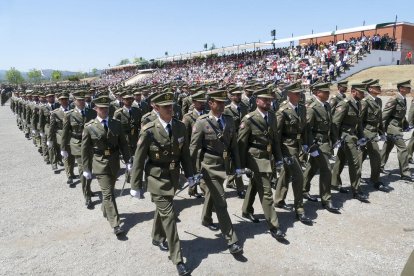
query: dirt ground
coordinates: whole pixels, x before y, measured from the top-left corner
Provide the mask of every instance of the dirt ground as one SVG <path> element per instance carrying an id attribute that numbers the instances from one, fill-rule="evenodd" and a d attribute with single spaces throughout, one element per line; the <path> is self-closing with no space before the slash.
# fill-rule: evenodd
<path id="1" fill-rule="evenodd" d="M 259 200 L 255 201 L 255 212 L 261 220 L 257 225 L 241 218 L 242 200 L 237 198 L 234 190 L 227 190 L 228 208 L 236 233 L 244 247 L 243 257 L 235 258 L 229 253 L 220 232 L 213 232 L 202 226 L 200 221 L 203 199 L 189 198 L 186 189 L 176 197 L 175 206 L 181 220 L 178 229 L 185 260 L 194 275 L 399 275 L 414 247 L 414 185 L 400 180 L 395 147 L 385 168 L 392 170 L 392 175 L 381 177 L 393 190 L 389 193 L 377 192 L 370 184 L 363 184 L 363 189 L 370 194 L 369 204 L 352 199 L 352 195 L 333 192 L 333 200 L 341 209 L 341 214 L 332 214 L 323 209 L 320 203 L 305 202 L 305 212 L 315 221 L 312 227 L 296 221 L 294 213 L 277 209 L 280 224 L 287 234 L 287 243 L 280 243 L 273 239 L 268 232 Z M 101 200 L 95 197 L 95 210 L 85 209 L 80 184 L 73 188 L 68 187 L 63 171 L 59 174 L 53 174 L 50 165 L 45 164 L 31 141 L 26 140 L 15 124 L 15 118 L 7 105 L 0 108 L 0 176 L 0 275 L 176 275 L 176 268 L 168 259 L 168 253 L 162 252 L 150 243 L 154 206 L 147 192 L 144 200 L 139 201 L 129 196 L 129 184 L 123 196 L 117 198 L 118 208 L 127 233 L 125 238 L 118 240 L 100 210 Z M 311 194 L 318 195 L 318 176 L 312 180 Z M 369 178 L 370 166 L 367 160 L 363 167 L 363 178 Z M 118 195 L 125 177 L 120 176 L 115 187 Z M 342 178 L 345 186 L 350 185 L 346 166 Z M 293 204 L 293 196 L 290 188 L 287 199 L 288 204 Z M 92 185 L 92 191 L 100 191 L 95 179 Z M 213 213 L 214 222 L 218 221 Z"/>

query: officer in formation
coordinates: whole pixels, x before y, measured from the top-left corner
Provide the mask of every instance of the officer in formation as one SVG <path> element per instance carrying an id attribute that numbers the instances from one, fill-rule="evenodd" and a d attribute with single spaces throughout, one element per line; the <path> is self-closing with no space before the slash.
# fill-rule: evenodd
<path id="1" fill-rule="evenodd" d="M 73 185 L 75 158 L 78 164 L 86 208 L 94 208 L 91 198 L 95 195 L 90 189 L 92 175 L 96 176 L 103 195 L 102 211 L 117 237 L 123 233 L 113 188 L 120 168 L 121 155 L 131 179 L 131 196 L 143 199 L 145 182 L 156 206 L 151 242 L 162 250 L 170 252 L 170 257 L 180 276 L 190 273 L 183 262 L 180 241 L 178 237 L 173 203 L 175 192 L 180 188 L 178 181 L 181 168 L 189 183 L 189 196 L 202 197 L 197 191 L 198 183 L 205 195 L 201 223 L 213 232 L 220 229 L 232 254 L 239 254 L 244 250 L 239 243 L 228 212 L 223 185 L 226 179 L 234 183 L 238 191 L 244 191 L 243 174 L 250 177 L 242 207 L 242 217 L 255 223 L 259 222 L 252 207 L 257 193 L 272 237 L 280 241 L 285 238 L 274 207 L 292 210 L 285 200 L 290 180 L 294 195 L 294 207 L 297 219 L 308 225 L 313 221 L 304 214 L 303 199 L 315 202 L 319 199 L 309 194 L 312 177 L 320 172 L 319 189 L 322 206 L 332 213 L 340 213 L 332 200 L 331 189 L 348 192 L 342 185 L 340 176 L 346 162 L 348 163 L 353 197 L 366 203 L 368 196 L 359 188 L 363 160 L 368 156 L 371 167 L 370 183 L 379 191 L 390 192 L 390 188 L 379 179 L 394 143 L 397 147 L 402 179 L 412 181 L 408 163 L 409 156 L 402 134 L 413 125 L 414 119 L 405 119 L 407 108 L 405 96 L 411 92 L 410 80 L 397 83 L 398 93 L 387 102 L 382 113 L 382 103 L 378 96 L 382 91 L 378 80 L 367 80 L 362 83 L 352 84 L 350 96 L 344 96 L 348 85 L 346 81 L 337 83 L 339 93 L 329 101 L 329 83 L 318 83 L 312 87 L 313 95 L 306 108 L 303 103 L 303 92 L 299 83 L 284 86 L 262 83 L 248 82 L 241 86 L 232 85 L 226 87 L 215 84 L 201 86 L 169 85 L 127 87 L 120 86 L 111 88 L 118 100 L 112 100 L 103 88 L 76 87 L 37 89 L 13 92 L 11 108 L 16 115 L 16 123 L 28 139 L 32 139 L 47 163 L 58 173 L 58 165 L 65 167 L 68 184 Z M 271 180 L 274 173 L 280 171 L 273 200 Z M 338 147 L 336 160 L 332 170 L 329 161 L 334 147 Z M 299 159 L 305 155 L 309 155 L 304 173 L 299 164 Z M 174 97 L 177 91 L 191 91 L 190 97 Z M 179 98 L 188 110 L 181 120 Z M 378 141 L 386 139 L 383 149 L 379 150 Z M 218 225 L 213 223 L 213 209 L 218 217 Z"/>

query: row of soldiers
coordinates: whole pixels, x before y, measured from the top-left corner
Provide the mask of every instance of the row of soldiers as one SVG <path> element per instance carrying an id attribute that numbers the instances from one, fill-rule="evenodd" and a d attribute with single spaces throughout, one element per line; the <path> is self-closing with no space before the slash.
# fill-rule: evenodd
<path id="1" fill-rule="evenodd" d="M 410 80 L 397 83 L 398 93 L 388 101 L 383 112 L 380 98 L 381 88 L 378 80 L 368 80 L 363 83 L 352 84 L 350 95 L 346 96 L 347 82 L 338 82 L 339 93 L 330 100 L 330 83 L 318 83 L 312 87 L 313 95 L 306 102 L 300 83 L 294 83 L 285 87 L 250 83 L 243 86 L 211 87 L 126 87 L 112 88 L 109 94 L 103 91 L 92 96 L 94 90 L 59 91 L 55 96 L 55 91 L 15 91 L 10 106 L 17 116 L 17 124 L 28 139 L 32 140 L 55 172 L 58 165 L 64 165 L 69 185 L 73 184 L 73 165 L 77 162 L 86 208 L 93 208 L 92 197 L 96 196 L 89 187 L 94 173 L 102 191 L 102 211 L 116 234 L 121 235 L 124 231 L 120 223 L 114 188 L 122 158 L 130 179 L 132 197 L 140 199 L 144 197 L 145 185 L 156 207 L 152 236 L 152 244 L 170 253 L 170 258 L 177 267 L 179 276 L 190 273 L 183 262 L 173 206 L 174 195 L 180 190 L 179 176 L 182 171 L 188 182 L 190 196 L 205 197 L 200 223 L 213 231 L 221 230 L 231 254 L 241 254 L 243 249 L 239 242 L 228 213 L 223 184 L 227 181 L 228 186 L 236 189 L 239 197 L 243 199 L 242 216 L 255 223 L 259 222 L 254 213 L 253 204 L 258 194 L 271 236 L 280 241 L 286 239 L 274 208 L 295 209 L 296 218 L 303 223 L 311 225 L 312 221 L 305 213 L 303 200 L 318 201 L 316 197 L 309 194 L 312 177 L 320 172 L 319 188 L 322 207 L 333 213 L 341 213 L 332 201 L 331 188 L 343 193 L 349 193 L 342 185 L 340 175 L 346 163 L 348 164 L 353 197 L 363 202 L 368 202 L 368 195 L 362 191 L 360 184 L 362 163 L 368 155 L 371 165 L 371 181 L 376 189 L 387 192 L 391 189 L 379 179 L 392 147 L 397 146 L 402 179 L 412 181 L 408 164 L 409 159 L 402 133 L 410 128 L 406 116 L 407 105 L 405 97 L 411 90 Z M 294 208 L 285 203 L 290 180 L 294 196 Z M 331 170 L 330 159 L 335 148 L 338 148 L 334 166 Z M 246 192 L 241 175 L 247 175 L 250 179 Z M 272 179 L 278 179 L 274 196 L 272 189 Z M 218 218 L 218 225 L 214 224 L 212 216 L 213 208 Z M 378 139 L 386 140 L 380 153 Z M 197 191 L 198 185 L 204 194 Z"/>

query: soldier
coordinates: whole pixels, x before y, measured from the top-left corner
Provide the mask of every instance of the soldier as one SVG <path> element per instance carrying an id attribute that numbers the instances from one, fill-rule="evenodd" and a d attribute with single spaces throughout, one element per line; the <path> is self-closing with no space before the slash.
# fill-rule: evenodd
<path id="1" fill-rule="evenodd" d="M 286 204 L 285 200 L 288 190 L 289 179 L 292 177 L 292 187 L 294 195 L 294 207 L 296 211 L 296 218 L 304 224 L 312 224 L 311 219 L 306 216 L 303 206 L 303 173 L 299 163 L 299 155 L 300 151 L 306 152 L 308 147 L 308 138 L 306 124 L 306 106 L 299 104 L 301 98 L 302 90 L 299 83 L 294 83 L 286 87 L 288 100 L 283 103 L 276 114 L 278 139 L 281 144 L 281 150 L 285 163 L 282 168 L 280 174 L 277 184 L 275 196 L 275 207 L 291 210 L 291 207 Z"/>
<path id="2" fill-rule="evenodd" d="M 40 133 L 42 140 L 43 155 L 48 157 L 44 159 L 48 165 L 50 163 L 52 167 L 52 170 L 56 172 L 58 168 L 57 167 L 57 163 L 58 159 L 56 155 L 56 151 L 52 151 L 50 140 L 50 116 L 52 111 L 60 107 L 59 103 L 55 103 L 55 95 L 52 91 L 46 92 L 47 103 L 42 106 L 39 111 L 39 125 Z"/>
<path id="3" fill-rule="evenodd" d="M 367 202 L 368 196 L 361 191 L 360 186 L 361 171 L 360 167 L 361 165 L 360 154 L 358 147 L 365 145 L 365 140 L 363 132 L 361 116 L 361 105 L 360 101 L 363 99 L 366 88 L 366 84 L 356 84 L 351 85 L 351 95 L 337 105 L 336 110 L 333 116 L 332 139 L 336 143 L 341 140 L 341 147 L 343 147 L 343 152 L 348 163 L 351 186 L 354 198 L 362 202 Z M 335 180 L 340 179 L 341 170 L 335 168 L 344 167 L 339 163 L 343 161 L 338 158 L 335 162 L 332 178 L 332 188 L 346 193 L 347 190 L 339 186 L 340 184 Z"/>
<path id="4" fill-rule="evenodd" d="M 55 154 L 55 151 L 61 155 L 61 149 L 68 148 L 71 146 L 69 145 L 62 144 L 63 121 L 65 112 L 69 111 L 69 96 L 67 92 L 62 92 L 58 98 L 61 107 L 54 110 L 50 113 L 50 137 L 49 144 L 52 149 L 53 153 L 51 154 Z M 74 173 L 74 157 L 70 154 L 63 158 L 63 162 L 65 170 L 67 177 L 67 182 L 72 188 L 73 183 Z M 56 169 L 54 173 L 57 173 Z"/>
<path id="5" fill-rule="evenodd" d="M 274 238 L 279 240 L 284 238 L 285 234 L 281 231 L 276 213 L 273 207 L 273 197 L 270 180 L 273 170 L 274 163 L 282 164 L 282 157 L 280 147 L 280 143 L 277 136 L 277 124 L 274 112 L 269 112 L 273 96 L 269 93 L 269 89 L 267 88 L 255 91 L 257 109 L 243 117 L 238 134 L 238 143 L 240 155 L 241 167 L 246 167 L 251 169 L 254 173 L 248 187 L 246 196 L 243 203 L 242 212 L 242 216 L 257 224 L 260 221 L 254 217 L 253 203 L 257 192 L 261 203 L 265 218 L 271 234 Z"/>
<path id="6" fill-rule="evenodd" d="M 408 181 L 412 181 L 411 173 L 408 164 L 408 157 L 406 145 L 403 139 L 403 131 L 409 128 L 409 125 L 405 116 L 407 109 L 406 97 L 411 91 L 411 81 L 408 80 L 397 83 L 398 93 L 387 102 L 383 111 L 382 118 L 385 131 L 387 134 L 387 140 L 384 144 L 381 153 L 381 169 L 383 173 L 389 173 L 384 170 L 384 167 L 388 159 L 390 153 L 395 144 L 397 148 L 397 153 L 399 164 L 401 179 Z"/>
<path id="7" fill-rule="evenodd" d="M 78 165 L 79 176 L 82 186 L 82 190 L 85 201 L 85 206 L 89 209 L 94 208 L 91 199 L 93 195 L 90 187 L 91 183 L 91 180 L 87 180 L 83 175 L 83 165 L 81 155 L 81 146 L 82 134 L 85 124 L 97 117 L 96 110 L 85 108 L 85 92 L 81 90 L 72 93 L 74 97 L 75 108 L 66 112 L 63 120 L 62 141 L 61 154 L 66 159 L 70 153 L 75 158 Z"/>
<path id="8" fill-rule="evenodd" d="M 182 109 L 182 114 L 185 114 L 192 110 L 192 95 L 201 90 L 203 88 L 199 87 L 201 88 L 192 88 L 188 90 L 190 93 L 189 95 L 182 100 L 182 104 L 181 111 Z"/>
<path id="9" fill-rule="evenodd" d="M 142 99 L 142 92 L 140 89 L 136 88 L 135 87 L 133 91 L 134 99 L 133 106 L 134 106 L 138 107 L 141 111 L 141 114 L 144 115 L 151 111 L 147 103 L 143 100 Z"/>
<path id="10" fill-rule="evenodd" d="M 188 140 L 191 141 L 191 137 L 192 129 L 196 121 L 199 116 L 203 115 L 206 101 L 205 91 L 200 91 L 192 95 L 192 100 L 193 110 L 184 115 L 182 121 L 185 124 L 188 137 Z M 192 186 L 194 187 L 189 187 L 188 192 L 189 195 L 197 198 L 201 198 L 202 194 L 198 193 L 197 190 L 197 186 Z M 197 162 L 197 172 L 200 172 L 199 162 Z M 204 184 L 204 180 L 202 189 L 207 189 L 207 188 Z"/>
<path id="11" fill-rule="evenodd" d="M 348 85 L 348 81 L 341 81 L 337 83 L 338 90 L 338 94 L 331 98 L 329 103 L 330 103 L 332 114 L 333 115 L 335 111 L 335 109 L 339 102 L 347 98 L 346 97 L 346 93 Z"/>
<path id="12" fill-rule="evenodd" d="M 381 162 L 381 155 L 377 140 L 378 134 L 384 142 L 385 138 L 382 119 L 382 100 L 377 96 L 381 94 L 381 87 L 378 79 L 367 83 L 368 94 L 361 102 L 361 115 L 364 132 L 364 136 L 368 139 L 366 146 L 362 148 L 361 155 L 361 170 L 362 168 L 362 163 L 366 158 L 367 155 L 369 155 L 371 174 L 370 180 L 376 189 L 386 192 L 391 190 L 379 180 L 380 176 Z"/>
<path id="13" fill-rule="evenodd" d="M 331 128 L 332 120 L 331 109 L 327 101 L 329 98 L 330 89 L 329 88 L 329 83 L 321 83 L 313 86 L 313 93 L 316 99 L 307 107 L 307 126 L 309 130 L 310 141 L 315 141 L 319 144 L 310 150 L 310 156 L 304 174 L 304 182 L 303 197 L 311 201 L 317 202 L 317 199 L 309 194 L 311 181 L 315 174 L 320 170 L 319 187 L 321 201 L 324 208 L 333 213 L 338 213 L 339 209 L 332 204 L 331 195 L 331 168 L 329 160 L 331 153 L 332 146 L 331 141 Z"/>
<path id="14" fill-rule="evenodd" d="M 141 119 L 142 115 L 141 111 L 138 107 L 132 106 L 133 96 L 127 92 L 123 92 L 121 95 L 123 102 L 123 107 L 114 112 L 114 118 L 120 121 L 122 125 L 126 140 L 130 148 L 131 156 L 135 153 L 137 143 L 139 134 L 141 127 Z"/>
<path id="15" fill-rule="evenodd" d="M 254 98 L 253 96 L 252 98 L 255 86 L 256 85 L 245 85 L 243 89 L 244 93 L 242 95 L 242 101 L 248 108 L 248 112 L 250 112 L 254 111 L 256 107 L 255 104 Z"/>
<path id="16" fill-rule="evenodd" d="M 219 90 L 208 92 L 208 103 L 211 109 L 209 114 L 203 115 L 198 118 L 193 128 L 190 147 L 190 153 L 193 163 L 193 167 L 195 171 L 197 158 L 200 152 L 201 171 L 209 192 L 205 193 L 205 198 L 202 219 L 202 224 L 212 230 L 217 230 L 217 227 L 213 224 L 211 214 L 211 208 L 214 206 L 218 219 L 221 231 L 227 242 L 230 253 L 233 254 L 241 253 L 243 249 L 238 243 L 238 240 L 233 228 L 231 220 L 228 214 L 223 185 L 226 176 L 230 171 L 229 158 L 231 154 L 231 161 L 235 163 L 237 177 L 241 177 L 240 162 L 234 123 L 232 117 L 223 114 L 224 108 L 224 103 L 227 97 L 226 91 Z"/>
<path id="17" fill-rule="evenodd" d="M 158 114 L 156 110 L 152 109 L 152 111 L 147 113 L 146 114 L 142 116 L 141 121 L 141 128 L 148 123 L 153 121 L 158 118 Z M 158 93 L 153 93 L 148 97 L 148 101 L 149 101 L 153 100 L 151 99 L 158 95 Z M 151 102 L 152 108 L 154 108 L 153 102 L 152 104 Z"/>
<path id="18" fill-rule="evenodd" d="M 189 143 L 185 125 L 172 116 L 173 104 L 173 93 L 167 92 L 159 95 L 153 98 L 154 108 L 160 116 L 155 120 L 145 125 L 139 138 L 133 166 L 131 184 L 131 195 L 140 199 L 143 193 L 143 187 L 142 178 L 144 170 L 148 176 L 148 190 L 151 194 L 151 199 L 155 203 L 156 208 L 152 233 L 152 241 L 153 245 L 157 246 L 162 250 L 169 250 L 171 260 L 177 267 L 178 275 L 187 275 L 189 272 L 183 262 L 180 243 L 177 230 L 173 204 L 173 199 L 179 184 L 179 167 L 181 163 L 190 186 L 194 185 L 193 180 L 193 173 L 188 144 Z"/>
<path id="19" fill-rule="evenodd" d="M 120 167 L 120 157 L 119 152 L 121 152 L 126 165 L 127 170 L 131 169 L 129 149 L 123 134 L 122 125 L 118 120 L 109 117 L 109 112 L 110 98 L 103 94 L 94 99 L 97 114 L 96 118 L 87 123 L 83 130 L 81 148 L 81 155 L 83 170 L 83 176 L 88 180 L 92 180 L 92 171 L 97 179 L 102 192 L 102 202 L 101 209 L 105 218 L 109 221 L 110 225 L 113 229 L 115 235 L 120 236 L 124 231 L 120 225 L 120 221 L 117 206 L 115 199 L 114 188 L 117 177 Z"/>
<path id="20" fill-rule="evenodd" d="M 92 87 L 89 91 L 85 91 L 85 108 L 88 109 L 94 109 L 95 105 L 92 100 L 92 95 L 95 91 L 94 87 L 93 89 Z"/>
<path id="21" fill-rule="evenodd" d="M 223 113 L 232 117 L 235 125 L 236 135 L 238 134 L 240 124 L 242 119 L 248 112 L 248 108 L 241 100 L 242 89 L 239 87 L 235 87 L 229 91 L 231 103 L 226 106 Z M 227 179 L 227 183 L 226 187 L 236 189 L 238 197 L 244 199 L 246 194 L 244 184 L 242 178 L 235 177 L 235 175 L 229 175 Z M 234 169 L 230 168 L 231 172 Z"/>

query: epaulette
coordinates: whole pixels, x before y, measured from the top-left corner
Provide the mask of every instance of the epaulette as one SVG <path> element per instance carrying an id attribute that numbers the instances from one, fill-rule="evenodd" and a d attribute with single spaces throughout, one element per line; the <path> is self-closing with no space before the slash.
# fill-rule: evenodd
<path id="1" fill-rule="evenodd" d="M 231 108 L 231 104 L 227 105 L 226 104 L 225 108 Z"/>
<path id="2" fill-rule="evenodd" d="M 233 116 L 226 114 L 223 113 L 222 116 L 226 117 L 233 118 Z"/>
<path id="3" fill-rule="evenodd" d="M 209 117 L 209 114 L 204 114 L 200 116 L 199 115 L 198 119 L 205 119 Z"/>
<path id="4" fill-rule="evenodd" d="M 145 131 L 149 129 L 149 128 L 153 128 L 155 125 L 153 121 L 151 122 L 150 122 L 144 125 L 142 129 L 140 130 Z"/>
<path id="5" fill-rule="evenodd" d="M 85 124 L 85 128 L 86 127 L 92 124 L 95 120 L 92 120 L 88 122 Z"/>
<path id="6" fill-rule="evenodd" d="M 74 109 L 71 109 L 67 111 L 66 110 L 65 114 L 69 114 L 73 113 Z"/>
<path id="7" fill-rule="evenodd" d="M 344 99 L 344 100 L 342 101 L 346 103 L 350 101 L 348 99 Z"/>
<path id="8" fill-rule="evenodd" d="M 364 98 L 360 101 L 367 101 L 367 98 Z"/>

